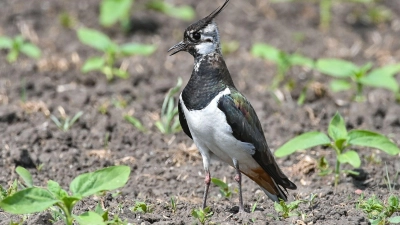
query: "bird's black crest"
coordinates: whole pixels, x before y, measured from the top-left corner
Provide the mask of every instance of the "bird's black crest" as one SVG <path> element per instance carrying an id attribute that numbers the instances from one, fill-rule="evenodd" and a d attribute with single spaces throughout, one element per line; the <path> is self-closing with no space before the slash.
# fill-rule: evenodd
<path id="1" fill-rule="evenodd" d="M 211 23 L 214 18 L 224 9 L 230 0 L 226 0 L 223 5 L 212 12 L 211 14 L 204 18 L 190 25 L 187 29 L 187 31 L 191 31 L 196 32 L 204 28 Z"/>

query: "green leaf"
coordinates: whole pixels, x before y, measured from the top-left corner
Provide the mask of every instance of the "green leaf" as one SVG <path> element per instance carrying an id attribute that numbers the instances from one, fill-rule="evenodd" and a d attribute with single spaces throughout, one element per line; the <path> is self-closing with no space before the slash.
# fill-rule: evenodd
<path id="1" fill-rule="evenodd" d="M 283 206 L 279 203 L 278 202 L 274 202 L 274 208 L 276 212 L 283 212 L 284 210 L 283 211 Z"/>
<path id="2" fill-rule="evenodd" d="M 391 155 L 395 155 L 400 153 L 400 149 L 392 142 L 386 137 L 378 133 L 376 133 L 371 131 L 363 130 L 353 130 L 349 132 L 349 138 L 348 143 L 352 145 L 356 145 L 361 146 L 374 148 L 379 149 Z"/>
<path id="3" fill-rule="evenodd" d="M 361 163 L 360 157 L 359 156 L 357 152 L 352 150 L 350 150 L 337 156 L 340 163 L 347 163 L 351 164 L 354 168 L 356 168 L 360 167 Z"/>
<path id="4" fill-rule="evenodd" d="M 31 173 L 26 169 L 20 166 L 19 165 L 16 169 L 17 174 L 22 178 L 24 182 L 27 186 L 27 187 L 31 187 L 33 186 L 33 182 Z"/>
<path id="5" fill-rule="evenodd" d="M 21 46 L 20 50 L 21 52 L 30 57 L 36 59 L 40 57 L 41 55 L 41 50 L 36 46 L 30 43 L 25 43 Z"/>
<path id="6" fill-rule="evenodd" d="M 382 67 L 374 70 L 369 73 L 368 72 L 368 76 L 393 76 L 400 72 L 400 63 L 396 63 L 398 64 L 393 64 Z"/>
<path id="7" fill-rule="evenodd" d="M 156 49 L 157 48 L 153 45 L 150 45 L 134 43 L 129 43 L 127 44 L 121 45 L 120 49 L 123 54 L 126 55 L 142 55 L 147 56 L 153 54 Z"/>
<path id="8" fill-rule="evenodd" d="M 345 80 L 337 79 L 339 80 L 334 80 L 330 82 L 330 88 L 333 92 L 337 92 L 344 91 L 351 89 L 352 86 L 350 85 L 352 84 Z"/>
<path id="9" fill-rule="evenodd" d="M 337 59 L 331 59 L 327 58 L 329 59 L 319 59 L 316 64 L 316 69 L 320 72 L 324 74 L 336 77 L 350 77 L 354 75 L 359 69 L 356 65 L 348 61 Z"/>
<path id="10" fill-rule="evenodd" d="M 290 55 L 289 60 L 290 60 L 290 64 L 293 65 L 303 66 L 305 67 L 314 68 L 315 62 L 310 58 L 304 56 L 297 53 L 293 53 L 295 54 Z"/>
<path id="11" fill-rule="evenodd" d="M 328 133 L 331 138 L 335 141 L 342 139 L 347 139 L 347 131 L 344 120 L 340 114 L 338 113 L 340 112 L 336 112 L 336 113 L 332 119 L 331 120 L 328 129 Z"/>
<path id="12" fill-rule="evenodd" d="M 82 67 L 81 71 L 84 73 L 86 73 L 90 71 L 97 70 L 101 70 L 103 67 L 105 63 L 105 60 L 101 57 L 92 57 L 88 59 L 87 59 L 85 63 Z"/>
<path id="13" fill-rule="evenodd" d="M 228 188 L 228 184 L 227 184 L 221 180 L 216 178 L 211 178 L 212 183 L 216 185 L 221 188 Z"/>
<path id="14" fill-rule="evenodd" d="M 104 26 L 110 26 L 114 24 L 119 20 L 128 19 L 129 17 L 129 12 L 130 12 L 133 1 L 134 0 L 104 0 L 101 2 L 100 9 L 100 17 L 99 15 L 100 24 Z"/>
<path id="15" fill-rule="evenodd" d="M 112 72 L 114 75 L 124 79 L 127 79 L 129 77 L 129 73 L 126 71 L 118 68 L 114 68 L 113 67 Z"/>
<path id="16" fill-rule="evenodd" d="M 139 130 L 143 132 L 147 131 L 146 130 L 143 125 L 138 119 L 134 117 L 129 115 L 125 115 L 124 118 L 124 119 L 130 123 Z"/>
<path id="17" fill-rule="evenodd" d="M 388 218 L 388 222 L 392 224 L 399 224 L 400 222 L 400 216 L 396 216 Z"/>
<path id="18" fill-rule="evenodd" d="M 281 54 L 281 50 L 278 49 L 270 45 L 265 44 L 261 43 L 257 43 L 252 46 L 251 53 L 254 56 L 269 60 L 278 64 L 281 63 L 281 58 L 282 60 Z"/>
<path id="19" fill-rule="evenodd" d="M 56 182 L 52 180 L 49 180 L 47 184 L 47 188 L 56 198 L 61 200 L 65 197 L 68 196 L 67 192 L 60 187 L 59 183 Z"/>
<path id="20" fill-rule="evenodd" d="M 7 55 L 7 61 L 11 63 L 15 62 L 17 59 L 19 55 L 19 54 L 18 50 L 14 49 L 12 49 Z"/>
<path id="21" fill-rule="evenodd" d="M 105 168 L 94 172 L 82 174 L 77 177 L 71 182 L 70 187 L 71 192 L 75 195 L 85 197 L 97 193 L 101 191 L 108 191 L 116 189 L 121 187 L 125 185 L 128 180 L 130 172 L 130 166 L 113 166 L 111 167 Z"/>
<path id="22" fill-rule="evenodd" d="M 176 7 L 172 5 L 167 2 L 159 0 L 152 0 L 154 1 L 150 1 L 147 5 L 148 8 L 158 11 L 162 12 L 172 17 L 174 17 L 182 20 L 189 21 L 193 20 L 195 16 L 195 12 L 193 8 L 189 6 L 184 6 Z"/>
<path id="23" fill-rule="evenodd" d="M 327 135 L 321 132 L 311 131 L 313 132 L 310 132 L 304 133 L 290 140 L 280 147 L 274 153 L 276 157 L 281 157 L 289 155 L 293 153 L 298 150 L 306 149 L 317 146 L 322 145 L 326 145 L 330 144 L 331 141 Z"/>
<path id="24" fill-rule="evenodd" d="M 393 75 L 393 73 L 388 73 L 393 71 L 395 70 L 388 71 L 393 68 L 388 68 L 385 74 L 385 70 L 382 70 L 378 69 L 373 71 L 366 76 L 361 78 L 359 82 L 365 85 L 366 85 L 379 88 L 384 88 L 389 90 L 393 92 L 398 92 L 399 90 L 399 85 L 397 81 Z M 379 72 L 382 71 L 382 73 Z"/>
<path id="25" fill-rule="evenodd" d="M 79 39 L 82 43 L 94 48 L 100 51 L 106 51 L 108 47 L 114 44 L 110 39 L 109 37 L 102 33 L 96 30 L 84 28 L 80 28 L 77 33 Z"/>
<path id="26" fill-rule="evenodd" d="M 0 49 L 11 49 L 13 44 L 13 43 L 12 39 L 7 37 L 1 36 L 0 37 Z"/>
<path id="27" fill-rule="evenodd" d="M 104 221 L 102 216 L 94 212 L 90 211 L 88 212 L 86 212 L 78 216 L 74 215 L 73 216 L 80 225 L 106 225 L 106 223 Z"/>
<path id="28" fill-rule="evenodd" d="M 50 192 L 44 189 L 36 187 L 33 187 L 21 190 L 10 196 L 3 199 L 0 203 L 0 208 L 9 213 L 16 214 L 25 214 L 32 213 L 41 212 L 45 210 L 59 201 L 59 200 L 54 199 Z"/>

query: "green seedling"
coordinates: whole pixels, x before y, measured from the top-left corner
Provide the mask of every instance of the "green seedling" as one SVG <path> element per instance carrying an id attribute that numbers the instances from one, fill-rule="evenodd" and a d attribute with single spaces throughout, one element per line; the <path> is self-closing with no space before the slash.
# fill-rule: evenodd
<path id="1" fill-rule="evenodd" d="M 239 42 L 235 41 L 231 41 L 227 42 L 223 41 L 221 45 L 222 54 L 224 55 L 228 55 L 233 53 L 237 51 L 240 45 L 239 46 Z"/>
<path id="2" fill-rule="evenodd" d="M 304 201 L 298 200 L 294 201 L 288 204 L 283 200 L 281 198 L 279 202 L 274 202 L 274 205 L 275 211 L 279 213 L 281 217 L 286 219 L 287 218 L 294 216 L 298 216 L 300 213 L 297 211 L 295 210 L 298 208 L 299 204 L 303 202 Z"/>
<path id="3" fill-rule="evenodd" d="M 170 208 L 173 213 L 175 213 L 177 209 L 177 202 L 175 197 L 171 197 L 170 200 Z"/>
<path id="4" fill-rule="evenodd" d="M 394 93 L 399 93 L 399 85 L 394 76 L 400 72 L 400 64 L 394 64 L 375 69 L 371 71 L 372 66 L 371 62 L 361 67 L 359 67 L 351 62 L 338 59 L 318 59 L 315 69 L 324 74 L 331 76 L 335 78 L 330 84 L 331 90 L 335 92 L 344 91 L 354 88 L 356 88 L 356 93 L 354 99 L 357 101 L 364 101 L 363 90 L 365 86 L 380 88 L 384 88 L 393 92 Z"/>
<path id="5" fill-rule="evenodd" d="M 203 209 L 201 208 L 197 209 L 193 209 L 191 213 L 192 216 L 197 219 L 200 223 L 204 225 L 207 221 L 213 214 L 213 213 L 209 207 L 207 207 Z"/>
<path id="6" fill-rule="evenodd" d="M 151 213 L 153 211 L 152 207 L 144 202 L 135 201 L 135 206 L 131 208 L 131 211 L 135 212 L 144 213 Z"/>
<path id="7" fill-rule="evenodd" d="M 217 178 L 211 178 L 211 182 L 219 187 L 220 194 L 224 197 L 226 198 L 230 198 L 232 194 L 232 190 L 231 192 L 229 185 L 223 181 Z"/>
<path id="8" fill-rule="evenodd" d="M 374 195 L 368 199 L 364 199 L 363 193 L 359 199 L 356 207 L 366 213 L 371 225 L 400 224 L 400 216 L 394 216 L 393 214 L 400 211 L 400 205 L 399 196 L 394 195 L 390 195 L 386 202 L 383 202 Z"/>
<path id="9" fill-rule="evenodd" d="M 344 163 L 347 163 L 356 168 L 360 167 L 361 161 L 357 152 L 351 149 L 352 146 L 368 147 L 378 149 L 385 152 L 390 155 L 395 155 L 400 153 L 400 148 L 386 137 L 378 133 L 366 130 L 353 130 L 347 131 L 344 120 L 341 115 L 337 112 L 331 120 L 328 129 L 328 135 L 322 132 L 314 131 L 304 133 L 290 140 L 275 151 L 275 157 L 281 157 L 286 156 L 291 154 L 298 150 L 308 149 L 317 146 L 329 146 L 336 152 L 335 181 L 335 188 L 339 181 L 339 176 L 341 172 L 340 165 Z M 348 170 L 349 171 L 342 171 L 346 173 L 358 174 L 354 171 Z"/>
<path id="10" fill-rule="evenodd" d="M 194 9 L 191 7 L 186 5 L 178 7 L 174 6 L 167 2 L 162 0 L 153 0 L 148 3 L 147 4 L 147 8 L 164 13 L 165 14 L 172 17 L 186 21 L 190 21 L 194 19 L 196 14 L 195 13 Z"/>
<path id="11" fill-rule="evenodd" d="M 285 52 L 270 45 L 265 44 L 261 43 L 257 43 L 252 46 L 251 53 L 254 56 L 262 58 L 270 61 L 276 64 L 278 68 L 277 73 L 272 82 L 271 88 L 274 89 L 278 88 L 278 87 L 284 79 L 290 69 L 294 66 L 301 66 L 310 68 L 314 68 L 314 61 L 311 59 L 301 55 L 297 53 L 291 54 Z"/>
<path id="12" fill-rule="evenodd" d="M 178 107 L 175 103 L 175 98 L 174 100 L 175 95 L 179 92 L 182 85 L 182 80 L 180 77 L 175 87 L 171 88 L 166 95 L 164 99 L 161 111 L 160 120 L 155 122 L 155 126 L 159 129 L 161 133 L 166 134 L 172 134 L 180 131 L 182 129 L 181 128 L 178 116 Z"/>
<path id="13" fill-rule="evenodd" d="M 333 172 L 330 168 L 329 164 L 327 160 L 323 155 L 318 161 L 317 167 L 319 171 L 318 175 L 321 176 L 325 176 L 331 174 Z"/>
<path id="14" fill-rule="evenodd" d="M 75 205 L 84 198 L 95 194 L 101 192 L 113 190 L 124 186 L 128 180 L 130 172 L 130 167 L 126 166 L 113 166 L 92 172 L 79 175 L 70 184 L 70 195 L 66 190 L 62 189 L 57 181 L 49 180 L 46 188 L 35 186 L 31 182 L 31 176 L 26 174 L 26 170 L 19 169 L 17 172 L 27 185 L 31 183 L 32 185 L 13 194 L 5 198 L 0 201 L 0 208 L 6 212 L 13 214 L 30 214 L 44 211 L 52 207 L 59 208 L 62 212 L 62 218 L 67 225 L 72 225 L 75 221 L 81 224 L 93 224 L 106 225 L 104 218 L 95 212 L 89 211 L 77 216 L 72 213 Z"/>
<path id="15" fill-rule="evenodd" d="M 130 12 L 133 4 L 133 0 L 102 0 L 100 4 L 100 12 L 99 21 L 101 25 L 106 27 L 110 27 L 112 26 L 118 22 L 120 22 L 121 25 L 124 31 L 128 31 L 130 24 Z"/>
<path id="16" fill-rule="evenodd" d="M 80 111 L 74 115 L 72 119 L 71 120 L 68 116 L 64 115 L 59 119 L 56 116 L 52 115 L 50 117 L 51 119 L 56 125 L 59 129 L 65 132 L 69 130 L 75 123 L 83 114 L 83 113 L 84 112 Z"/>
<path id="17" fill-rule="evenodd" d="M 31 43 L 25 41 L 23 37 L 19 35 L 14 38 L 13 39 L 5 36 L 0 36 L 0 49 L 6 49 L 10 50 L 7 56 L 7 60 L 10 64 L 11 63 L 15 62 L 18 58 L 19 54 L 22 53 L 29 57 L 34 59 L 38 59 L 41 55 L 41 50 L 35 45 Z"/>
<path id="18" fill-rule="evenodd" d="M 63 13 L 60 13 L 58 18 L 61 25 L 66 28 L 70 28 L 70 29 L 75 27 L 76 23 L 76 19 L 72 17 L 69 13 L 65 12 L 61 12 Z"/>
<path id="19" fill-rule="evenodd" d="M 140 120 L 130 115 L 125 115 L 124 118 L 125 120 L 134 126 L 134 127 L 142 132 L 145 132 L 146 130 L 142 123 L 141 124 Z"/>
<path id="20" fill-rule="evenodd" d="M 116 76 L 122 78 L 128 78 L 129 75 L 125 68 L 121 67 L 116 67 L 117 60 L 126 57 L 136 55 L 150 56 L 156 49 L 156 46 L 136 43 L 130 43 L 119 45 L 115 43 L 106 35 L 98 31 L 92 29 L 80 28 L 77 33 L 79 39 L 82 43 L 87 45 L 103 53 L 103 56 L 99 57 L 92 57 L 86 60 L 86 61 L 82 68 L 81 67 L 82 72 L 86 73 L 90 71 L 99 71 L 103 73 L 108 80 L 112 80 Z"/>

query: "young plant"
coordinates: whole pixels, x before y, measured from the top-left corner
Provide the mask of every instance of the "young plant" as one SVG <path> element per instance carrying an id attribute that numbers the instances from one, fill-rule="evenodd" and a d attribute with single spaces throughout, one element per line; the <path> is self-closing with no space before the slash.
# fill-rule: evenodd
<path id="1" fill-rule="evenodd" d="M 102 26 L 109 27 L 115 24 L 115 23 L 120 22 L 121 25 L 124 31 L 128 30 L 130 22 L 129 18 L 130 14 L 129 14 L 132 6 L 133 4 L 133 0 L 102 0 L 100 4 L 100 12 L 99 21 Z"/>
<path id="2" fill-rule="evenodd" d="M 103 57 L 92 57 L 88 59 L 85 63 L 82 68 L 82 72 L 86 73 L 90 71 L 100 71 L 106 76 L 108 80 L 112 80 L 115 76 L 123 78 L 128 78 L 129 75 L 125 69 L 121 67 L 116 67 L 116 63 L 118 59 L 134 55 L 142 55 L 147 56 L 152 54 L 156 50 L 156 46 L 134 43 L 130 43 L 118 45 L 112 41 L 109 37 L 102 33 L 98 31 L 90 29 L 84 28 L 80 28 L 77 33 L 79 40 L 83 43 L 103 53 Z"/>
<path id="3" fill-rule="evenodd" d="M 137 129 L 142 132 L 145 132 L 146 130 L 142 123 L 141 124 L 140 120 L 130 115 L 126 115 L 125 114 L 124 119 L 131 124 Z"/>
<path id="4" fill-rule="evenodd" d="M 335 78 L 330 84 L 331 90 L 335 92 L 344 91 L 354 88 L 356 88 L 356 94 L 354 98 L 357 101 L 364 101 L 363 90 L 365 86 L 388 89 L 394 93 L 399 93 L 399 85 L 394 76 L 400 72 L 400 64 L 394 64 L 375 69 L 371 71 L 372 66 L 371 62 L 361 67 L 359 67 L 351 62 L 338 59 L 318 59 L 315 69 L 324 74 L 331 76 Z"/>
<path id="5" fill-rule="evenodd" d="M 135 206 L 130 209 L 134 212 L 147 213 L 151 213 L 153 211 L 152 207 L 144 202 L 135 201 Z"/>
<path id="6" fill-rule="evenodd" d="M 207 207 L 203 209 L 201 208 L 197 209 L 193 209 L 191 215 L 195 218 L 202 224 L 204 225 L 209 218 L 213 215 L 213 211 L 212 213 L 209 207 Z"/>
<path id="7" fill-rule="evenodd" d="M 285 219 L 290 217 L 299 215 L 299 212 L 295 210 L 298 208 L 299 204 L 303 202 L 304 201 L 298 200 L 291 202 L 288 204 L 284 201 L 281 198 L 278 204 L 278 202 L 274 202 L 274 207 L 276 212 L 278 212 L 281 216 L 281 217 L 285 218 Z"/>
<path id="8" fill-rule="evenodd" d="M 211 178 L 211 182 L 216 185 L 220 188 L 219 190 L 222 196 L 226 198 L 230 198 L 232 194 L 232 193 L 228 185 L 228 184 L 221 180 L 217 178 Z"/>
<path id="9" fill-rule="evenodd" d="M 179 78 L 177 83 L 176 86 L 170 89 L 164 99 L 161 111 L 160 120 L 155 123 L 156 127 L 164 134 L 172 134 L 177 132 L 181 130 L 181 128 L 178 116 L 178 107 L 175 103 L 175 98 L 174 100 L 175 95 L 179 92 L 182 85 L 182 80 L 183 79 Z"/>
<path id="10" fill-rule="evenodd" d="M 178 7 L 174 6 L 167 2 L 162 0 L 152 0 L 147 4 L 147 8 L 164 13 L 165 14 L 172 17 L 186 21 L 190 21 L 194 19 L 195 17 L 195 12 L 193 8 L 189 6 L 186 5 Z"/>
<path id="11" fill-rule="evenodd" d="M 130 172 L 130 167 L 126 166 L 114 166 L 102 169 L 93 172 L 85 173 L 78 176 L 70 183 L 70 194 L 65 190 L 60 187 L 59 183 L 49 180 L 47 184 L 47 188 L 40 187 L 32 185 L 5 198 L 0 201 L 0 208 L 6 212 L 13 214 L 27 214 L 41 212 L 54 206 L 61 209 L 64 222 L 68 225 L 72 225 L 75 221 L 81 224 L 94 224 L 105 225 L 106 223 L 103 217 L 95 212 L 89 211 L 78 216 L 72 213 L 75 205 L 84 198 L 100 192 L 113 190 L 124 186 L 128 180 Z M 31 182 L 24 170 L 22 178 L 26 184 Z"/>
<path id="12" fill-rule="evenodd" d="M 41 53 L 40 49 L 35 45 L 31 43 L 25 41 L 23 37 L 19 35 L 14 38 L 13 39 L 5 36 L 0 36 L 0 49 L 8 49 L 9 51 L 8 55 L 7 56 L 7 60 L 10 64 L 16 61 L 20 53 L 22 53 L 31 58 L 37 59 L 40 57 Z"/>
<path id="13" fill-rule="evenodd" d="M 311 59 L 301 55 L 297 53 L 291 54 L 285 52 L 270 45 L 265 44 L 261 43 L 253 44 L 251 51 L 252 55 L 258 57 L 271 61 L 277 65 L 278 69 L 277 73 L 273 80 L 271 85 L 272 89 L 278 88 L 281 83 L 284 79 L 291 67 L 296 66 L 302 66 L 310 68 L 314 68 L 314 61 Z"/>
<path id="14" fill-rule="evenodd" d="M 170 200 L 170 209 L 171 209 L 173 213 L 175 213 L 177 209 L 177 201 L 175 197 L 171 197 Z"/>
<path id="15" fill-rule="evenodd" d="M 318 146 L 329 146 L 336 152 L 335 181 L 335 186 L 338 185 L 340 172 L 341 172 L 340 165 L 344 163 L 347 163 L 357 169 L 361 164 L 360 158 L 357 152 L 351 149 L 352 146 L 369 147 L 381 150 L 391 155 L 395 155 L 400 153 L 400 149 L 386 137 L 378 133 L 366 130 L 353 130 L 347 131 L 344 120 L 341 115 L 337 112 L 332 119 L 328 127 L 328 135 L 322 132 L 314 131 L 304 133 L 290 140 L 280 147 L 275 152 L 275 157 L 281 157 L 286 156 L 291 154 L 298 150 L 306 149 Z M 343 172 L 357 174 L 353 171 L 343 171 Z"/>
<path id="16" fill-rule="evenodd" d="M 386 202 L 383 202 L 376 197 L 375 195 L 365 200 L 362 194 L 359 199 L 356 207 L 366 213 L 371 225 L 399 224 L 400 222 L 400 216 L 392 216 L 396 212 L 400 212 L 400 201 L 398 196 L 392 194 L 387 200 Z"/>
<path id="17" fill-rule="evenodd" d="M 50 117 L 51 119 L 56 125 L 59 129 L 65 132 L 69 130 L 74 124 L 83 114 L 83 113 L 84 112 L 80 111 L 74 115 L 72 119 L 71 120 L 68 116 L 64 115 L 59 119 L 56 116 L 52 115 Z"/>

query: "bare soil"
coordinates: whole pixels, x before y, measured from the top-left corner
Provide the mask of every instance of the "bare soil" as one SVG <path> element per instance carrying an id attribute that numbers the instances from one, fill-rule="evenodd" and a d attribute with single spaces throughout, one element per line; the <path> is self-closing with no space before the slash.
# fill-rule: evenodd
<path id="1" fill-rule="evenodd" d="M 192 224 L 197 222 L 191 215 L 192 209 L 200 207 L 204 176 L 201 158 L 191 140 L 182 132 L 172 135 L 162 135 L 155 126 L 165 94 L 181 76 L 185 84 L 189 78 L 193 64 L 192 57 L 184 52 L 170 58 L 166 52 L 169 47 L 181 40 L 183 30 L 190 24 L 144 8 L 147 1 L 141 0 L 135 1 L 132 16 L 135 22 L 150 25 L 155 29 L 140 29 L 139 25 L 128 35 L 122 34 L 117 26 L 107 29 L 98 25 L 98 1 L 2 0 L 0 4 L 0 35 L 14 36 L 20 33 L 39 46 L 44 53 L 39 61 L 22 56 L 13 64 L 6 63 L 6 50 L 0 51 L 0 183 L 5 188 L 16 178 L 15 166 L 24 166 L 32 173 L 36 185 L 45 185 L 48 179 L 59 181 L 64 189 L 79 174 L 108 166 L 123 164 L 132 167 L 131 178 L 116 198 L 111 194 L 86 199 L 75 208 L 76 215 L 92 209 L 100 202 L 114 215 L 116 214 L 134 224 Z M 322 75 L 295 67 L 288 76 L 298 84 L 291 92 L 280 89 L 285 99 L 279 104 L 268 89 L 277 68 L 271 63 L 252 57 L 249 52 L 251 45 L 257 42 L 268 43 L 288 52 L 298 52 L 313 58 L 334 57 L 347 59 L 360 65 L 372 61 L 376 67 L 400 61 L 400 4 L 393 0 L 383 0 L 378 4 L 391 8 L 393 15 L 391 21 L 374 25 L 351 19 L 355 11 L 364 10 L 364 6 L 358 4 L 338 3 L 333 6 L 333 20 L 329 31 L 321 32 L 318 28 L 318 5 L 307 3 L 272 3 L 257 0 L 239 1 L 233 0 L 217 20 L 223 41 L 239 41 L 239 50 L 224 57 L 236 85 L 247 97 L 253 105 L 263 126 L 269 145 L 275 149 L 297 134 L 313 130 L 325 131 L 332 115 L 339 111 L 347 122 L 347 128 L 367 129 L 383 133 L 400 146 L 400 105 L 396 103 L 392 93 L 379 89 L 366 89 L 367 101 L 360 103 L 350 101 L 352 92 L 334 94 L 327 89 L 329 79 Z M 316 148 L 278 159 L 278 163 L 299 189 L 289 192 L 291 200 L 308 198 L 312 193 L 318 196 L 314 204 L 302 203 L 298 210 L 302 216 L 282 218 L 275 212 L 273 204 L 251 180 L 244 178 L 243 187 L 246 209 L 258 202 L 255 213 L 237 214 L 238 196 L 235 191 L 230 199 L 224 199 L 216 186 L 211 185 L 208 203 L 214 213 L 208 223 L 226 224 L 369 224 L 365 214 L 356 208 L 358 197 L 355 190 L 361 190 L 368 197 L 374 194 L 385 200 L 390 192 L 385 181 L 386 167 L 398 194 L 399 178 L 393 179 L 400 169 L 400 156 L 391 157 L 376 150 L 363 148 L 357 149 L 362 157 L 361 175 L 357 177 L 341 176 L 341 181 L 335 190 L 332 175 L 319 177 L 315 161 L 324 156 L 334 165 L 334 152 L 329 149 Z M 61 26 L 58 17 L 63 11 L 74 17 L 76 27 L 84 26 L 100 30 L 119 43 L 136 42 L 158 45 L 157 51 L 150 57 L 131 56 L 127 61 L 130 77 L 109 82 L 99 73 L 81 74 L 80 68 L 85 59 L 100 53 L 78 42 L 75 30 Z M 60 117 L 59 106 L 70 116 L 80 111 L 85 113 L 70 130 L 63 132 L 49 119 L 49 113 Z M 188 4 L 194 7 L 199 18 L 207 15 L 218 6 L 215 1 L 175 0 L 174 5 Z M 225 180 L 235 189 L 234 170 L 225 164 L 214 162 L 211 171 L 212 176 Z M 25 224 L 51 224 L 49 211 L 31 215 L 26 219 Z M 148 132 L 140 132 L 122 118 L 125 113 L 132 113 L 148 128 Z M 152 213 L 137 213 L 130 210 L 136 201 L 144 201 L 153 207 Z M 297 106 L 296 101 L 303 86 L 311 79 L 313 83 L 303 106 Z M 19 217 L 0 211 L 0 224 L 8 224 Z M 171 196 L 178 199 L 176 213 L 168 206 Z M 126 101 L 126 108 L 117 108 L 112 102 Z M 22 89 L 26 89 L 27 102 L 22 102 Z M 103 114 L 98 109 L 108 105 L 107 112 Z M 371 162 L 371 155 L 377 162 Z"/>

